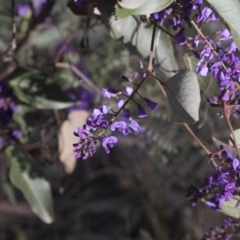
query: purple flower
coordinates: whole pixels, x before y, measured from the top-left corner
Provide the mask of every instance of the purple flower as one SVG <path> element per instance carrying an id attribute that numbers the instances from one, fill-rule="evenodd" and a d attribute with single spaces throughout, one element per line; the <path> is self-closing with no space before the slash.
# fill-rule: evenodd
<path id="1" fill-rule="evenodd" d="M 19 139 L 21 136 L 21 131 L 19 130 L 13 130 L 12 135 L 15 139 Z"/>
<path id="2" fill-rule="evenodd" d="M 126 88 L 126 93 L 130 96 L 132 94 L 133 90 L 133 88 L 129 86 L 127 87 Z"/>
<path id="3" fill-rule="evenodd" d="M 210 199 L 206 200 L 206 204 L 212 208 L 212 209 L 216 211 L 221 209 L 221 207 L 225 200 L 224 197 L 218 196 L 220 195 L 216 195 Z"/>
<path id="4" fill-rule="evenodd" d="M 139 118 L 143 118 L 147 116 L 148 115 L 144 109 L 140 104 L 137 104 L 138 108 L 138 116 Z"/>
<path id="5" fill-rule="evenodd" d="M 117 96 L 119 92 L 114 89 L 110 88 L 105 88 L 107 89 L 102 89 L 102 93 L 103 97 L 111 99 L 109 98 L 113 97 L 117 97 Z"/>
<path id="6" fill-rule="evenodd" d="M 16 11 L 17 9 L 18 14 L 20 17 L 24 17 L 28 12 L 30 10 L 30 6 L 28 4 L 24 4 L 16 3 L 15 5 Z"/>
<path id="7" fill-rule="evenodd" d="M 103 114 L 108 114 L 108 113 L 111 108 L 110 106 L 102 105 L 99 109 L 102 113 Z"/>
<path id="8" fill-rule="evenodd" d="M 180 45 L 183 45 L 187 43 L 187 39 L 184 33 L 184 28 L 183 28 L 176 34 L 175 34 L 174 38 L 176 42 Z"/>
<path id="9" fill-rule="evenodd" d="M 128 126 L 133 130 L 136 132 L 140 132 L 141 130 L 141 129 L 137 122 L 132 119 L 130 119 L 130 124 Z"/>
<path id="10" fill-rule="evenodd" d="M 223 189 L 227 192 L 233 192 L 235 189 L 235 183 L 231 182 L 233 183 L 229 183 L 225 185 L 225 189 Z"/>
<path id="11" fill-rule="evenodd" d="M 232 164 L 234 170 L 238 170 L 237 169 L 239 165 L 239 160 L 236 158 L 234 158 Z"/>
<path id="12" fill-rule="evenodd" d="M 102 141 L 102 145 L 106 153 L 109 154 L 110 152 L 109 148 L 112 148 L 113 147 L 116 142 L 117 144 L 117 138 L 113 136 L 109 136 L 111 137 L 104 138 Z"/>
<path id="13" fill-rule="evenodd" d="M 136 79 L 138 76 L 138 72 L 134 72 L 133 77 L 133 79 Z"/>
<path id="14" fill-rule="evenodd" d="M 117 105 L 119 109 L 120 108 L 124 105 L 125 101 L 121 99 L 117 101 Z"/>
<path id="15" fill-rule="evenodd" d="M 80 101 L 76 105 L 68 108 L 68 112 L 72 112 L 72 111 L 84 109 L 85 110 L 90 110 L 93 106 L 93 101 L 95 97 L 95 93 L 88 90 L 80 86 L 81 87 L 67 89 L 66 91 L 65 91 L 69 98 L 74 101 Z"/>
<path id="16" fill-rule="evenodd" d="M 117 131 L 123 133 L 125 136 L 125 132 L 126 134 L 127 132 L 126 130 L 127 126 L 126 122 L 122 121 L 118 121 L 114 122 L 111 126 L 111 130 L 113 131 Z"/>
<path id="17" fill-rule="evenodd" d="M 157 103 L 150 100 L 146 98 L 143 98 L 147 105 L 151 110 L 154 110 L 160 105 L 158 104 Z"/>
<path id="18" fill-rule="evenodd" d="M 122 73 L 120 77 L 124 80 L 127 81 L 129 81 L 129 79 L 124 75 Z"/>
<path id="19" fill-rule="evenodd" d="M 196 73 L 197 71 L 200 75 L 204 76 L 207 76 L 208 72 L 208 67 L 205 65 L 201 65 L 203 66 L 200 66 L 196 68 Z"/>
<path id="20" fill-rule="evenodd" d="M 199 16 L 197 18 L 197 22 L 201 23 L 203 22 L 207 22 L 213 20 L 218 20 L 218 19 L 210 8 L 206 7 L 201 11 L 201 12 Z"/>

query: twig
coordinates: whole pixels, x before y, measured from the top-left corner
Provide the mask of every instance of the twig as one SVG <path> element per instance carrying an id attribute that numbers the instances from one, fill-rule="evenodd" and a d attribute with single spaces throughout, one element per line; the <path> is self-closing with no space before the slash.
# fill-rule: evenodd
<path id="1" fill-rule="evenodd" d="M 12 0 L 12 35 L 11 48 L 13 52 L 17 47 L 16 38 L 17 27 L 16 29 L 16 21 L 15 6 L 15 0 Z"/>
<path id="2" fill-rule="evenodd" d="M 153 29 L 151 42 L 150 53 L 149 59 L 148 70 L 150 73 L 153 71 L 153 65 L 154 49 L 154 45 L 155 39 L 156 29 L 157 23 L 155 20 L 154 24 L 154 28 Z"/>
<path id="3" fill-rule="evenodd" d="M 197 143 L 201 146 L 208 156 L 209 156 L 213 153 L 207 149 L 207 148 L 199 139 L 194 133 L 189 126 L 185 123 L 183 123 L 184 126 L 192 137 L 194 138 Z"/>
<path id="4" fill-rule="evenodd" d="M 93 90 L 100 96 L 101 96 L 101 92 L 99 88 L 94 85 L 91 80 L 84 75 L 79 69 L 72 65 L 68 63 L 60 62 L 56 62 L 55 65 L 57 68 L 61 68 L 70 69 L 72 71 L 79 77 Z"/>
<path id="5" fill-rule="evenodd" d="M 186 129 L 195 140 L 203 149 L 209 157 L 212 153 L 209 149 L 208 151 L 208 149 L 200 140 L 194 133 L 186 123 L 183 123 L 183 124 Z M 167 97 L 165 92 L 161 84 L 161 81 L 154 76 L 156 75 L 152 75 L 155 77 L 155 81 L 156 81 L 160 89 L 165 97 L 165 98 Z"/>
<path id="6" fill-rule="evenodd" d="M 38 27 L 49 15 L 55 3 L 55 0 L 48 0 L 43 6 L 37 18 L 33 19 L 32 20 L 29 25 L 28 30 L 25 36 L 16 46 L 15 52 L 15 57 L 18 58 L 21 54 L 27 48 L 29 43 L 35 34 L 34 34 L 37 30 L 38 32 Z M 10 63 L 12 64 L 5 65 L 1 68 L 4 70 L 0 73 L 0 78 L 4 78 L 14 71 L 17 67 L 18 65 L 14 62 Z"/>

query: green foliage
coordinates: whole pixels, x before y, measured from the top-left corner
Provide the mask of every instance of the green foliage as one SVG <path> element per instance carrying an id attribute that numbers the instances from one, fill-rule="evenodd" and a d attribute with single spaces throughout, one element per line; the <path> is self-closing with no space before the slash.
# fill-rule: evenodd
<path id="1" fill-rule="evenodd" d="M 142 229 L 140 230 L 141 240 L 153 240 L 153 238 L 152 238 L 150 233 L 147 231 Z"/>
<path id="2" fill-rule="evenodd" d="M 239 204 L 240 198 L 239 196 L 233 196 L 235 197 L 229 200 L 231 201 L 225 201 L 222 206 L 220 211 L 226 215 L 230 217 L 236 218 L 239 219 L 240 215 L 240 209 L 236 208 L 237 204 Z"/>
<path id="3" fill-rule="evenodd" d="M 234 135 L 236 140 L 237 145 L 238 144 L 240 144 L 240 129 L 236 129 L 238 130 L 234 130 L 234 131 L 233 134 L 232 134 L 230 135 L 229 140 L 229 144 L 233 144 L 234 139 L 233 136 L 234 133 Z"/>
<path id="4" fill-rule="evenodd" d="M 147 2 L 149 0 L 122 0 L 117 3 L 123 8 L 130 9 L 135 9 L 141 6 Z"/>
<path id="5" fill-rule="evenodd" d="M 140 30 L 139 25 L 140 23 L 138 19 L 130 15 L 129 17 L 115 21 L 111 22 L 111 35 L 116 39 L 120 41 L 129 49 L 132 54 L 136 54 L 146 59 L 150 56 L 150 49 L 151 43 L 153 26 L 145 27 Z M 165 74 L 169 74 L 164 70 L 175 70 L 179 69 L 176 59 L 172 42 L 168 34 L 158 29 L 156 34 L 155 39 L 156 46 L 154 54 L 154 63 L 156 67 L 160 67 Z M 168 68 L 171 67 L 171 69 Z"/>
<path id="6" fill-rule="evenodd" d="M 217 12 L 220 16 L 227 24 L 230 29 L 231 33 L 233 37 L 234 41 L 238 47 L 239 49 L 240 47 L 240 23 L 239 25 L 240 19 L 240 5 L 238 1 L 236 0 L 227 0 L 229 1 L 223 0 L 207 0 L 207 1 Z"/>
<path id="7" fill-rule="evenodd" d="M 235 150 L 233 143 L 231 135 L 229 138 L 229 144 L 223 142 L 219 140 L 214 137 L 212 137 L 212 139 L 215 145 L 219 150 L 221 146 L 224 147 L 232 146 L 227 149 L 233 156 L 237 156 L 236 148 Z M 237 139 L 239 139 L 238 137 Z M 240 150 L 240 147 L 239 148 Z"/>
<path id="8" fill-rule="evenodd" d="M 116 16 L 119 18 L 124 18 L 131 15 L 146 15 L 157 12 L 162 10 L 168 6 L 174 1 L 172 0 L 155 0 L 141 1 L 141 4 L 137 3 L 136 5 L 136 0 L 129 0 L 129 2 L 131 2 L 126 4 L 126 0 L 125 0 L 122 6 L 126 8 L 119 7 L 117 4 L 116 9 Z M 133 8 L 134 6 L 138 6 L 137 8 Z"/>
<path id="9" fill-rule="evenodd" d="M 10 168 L 10 179 L 13 185 L 15 185 L 24 195 L 26 199 L 30 205 L 34 213 L 44 222 L 48 224 L 53 223 L 54 217 L 52 201 L 50 185 L 46 179 L 45 179 L 41 169 L 36 162 L 26 151 L 21 148 L 17 146 L 11 146 L 4 150 L 9 159 L 11 163 Z"/>
<path id="10" fill-rule="evenodd" d="M 20 140 L 22 143 L 26 143 L 29 142 L 31 136 L 34 131 L 36 122 L 36 113 L 33 108 L 32 108 L 27 105 L 24 105 L 22 104 L 17 106 L 19 110 L 18 112 L 14 114 L 14 120 L 20 125 L 21 131 L 21 136 Z"/>
<path id="11" fill-rule="evenodd" d="M 198 82 L 197 77 L 195 73 L 189 70 L 181 70 L 181 71 L 166 81 L 163 86 L 165 88 L 168 100 L 168 112 L 169 120 L 172 121 L 182 122 L 189 123 L 193 123 L 199 120 L 200 95 L 200 91 Z"/>
<path id="12" fill-rule="evenodd" d="M 54 47 L 58 44 L 62 42 L 62 39 L 66 38 L 69 33 L 68 34 L 66 23 L 65 26 L 61 28 L 61 31 L 54 26 L 52 26 L 46 29 L 36 36 L 35 37 L 32 42 L 33 45 L 38 47 L 41 48 L 49 48 Z"/>
<path id="13" fill-rule="evenodd" d="M 8 77 L 8 81 L 9 85 L 13 88 L 15 94 L 20 100 L 24 102 L 35 108 L 42 109 L 63 109 L 72 106 L 76 104 L 76 102 L 72 102 L 63 91 L 57 83 L 56 83 L 49 77 L 39 71 L 35 70 L 30 71 L 22 69 L 17 69 L 13 74 Z"/>

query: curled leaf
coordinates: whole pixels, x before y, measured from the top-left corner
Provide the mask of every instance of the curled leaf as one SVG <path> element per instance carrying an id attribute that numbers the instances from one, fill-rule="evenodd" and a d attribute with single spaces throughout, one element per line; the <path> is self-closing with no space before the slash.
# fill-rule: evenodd
<path id="1" fill-rule="evenodd" d="M 173 121 L 189 123 L 193 123 L 199 120 L 200 95 L 200 90 L 196 74 L 189 70 L 181 70 L 176 74 L 165 82 L 163 85 L 166 91 L 167 96 L 168 100 L 168 116 L 170 121 Z"/>

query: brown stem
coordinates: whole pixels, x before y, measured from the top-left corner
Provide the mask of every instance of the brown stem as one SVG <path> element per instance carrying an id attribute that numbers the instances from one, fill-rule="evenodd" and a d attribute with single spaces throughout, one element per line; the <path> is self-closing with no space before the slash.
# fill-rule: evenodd
<path id="1" fill-rule="evenodd" d="M 212 152 L 208 150 L 208 149 L 200 140 L 194 133 L 186 123 L 183 123 L 184 126 L 190 134 L 203 149 L 209 157 L 212 153 Z M 161 84 L 161 81 L 155 77 L 156 76 L 152 74 L 155 78 L 155 80 L 157 83 L 160 89 L 164 95 L 166 99 L 166 94 Z"/>
<path id="2" fill-rule="evenodd" d="M 199 139 L 194 133 L 189 126 L 185 123 L 183 123 L 184 126 L 190 134 L 200 146 L 201 146 L 208 156 L 209 156 L 213 153 L 207 149 L 207 148 Z"/>
<path id="3" fill-rule="evenodd" d="M 38 32 L 40 24 L 48 17 L 54 5 L 55 1 L 56 0 L 48 0 L 43 6 L 40 13 L 39 14 L 34 20 L 33 18 L 29 25 L 28 30 L 24 38 L 19 42 L 18 41 L 14 54 L 15 52 L 15 57 L 18 58 L 21 54 L 21 53 L 25 51 L 34 36 L 35 36 L 36 32 Z M 14 62 L 10 63 L 12 64 L 5 65 L 2 67 L 3 71 L 1 71 L 0 76 L 0 78 L 4 78 L 14 71 L 17 67 L 18 65 Z"/>
<path id="4" fill-rule="evenodd" d="M 68 63 L 60 62 L 56 62 L 55 65 L 58 68 L 62 68 L 69 69 L 75 73 L 80 78 L 93 90 L 100 96 L 101 96 L 101 92 L 100 89 L 95 86 L 90 79 L 85 76 L 79 69 L 72 65 Z"/>

